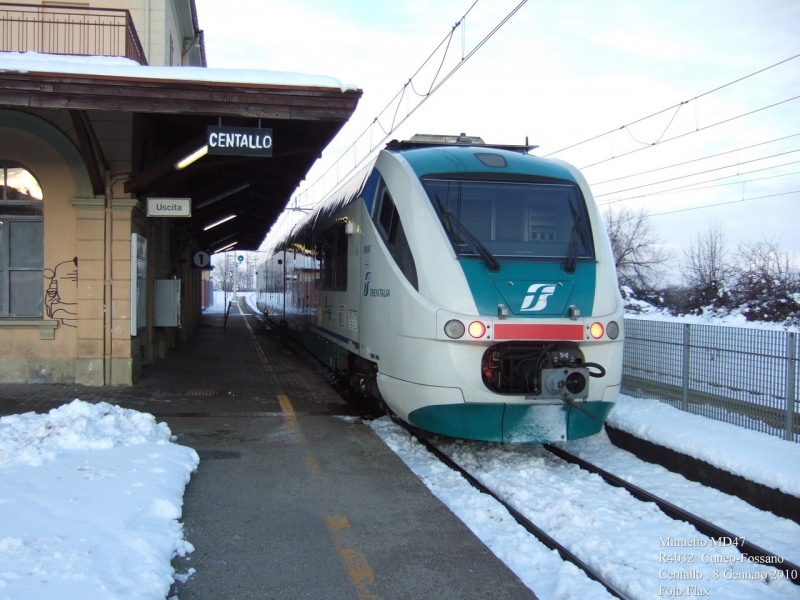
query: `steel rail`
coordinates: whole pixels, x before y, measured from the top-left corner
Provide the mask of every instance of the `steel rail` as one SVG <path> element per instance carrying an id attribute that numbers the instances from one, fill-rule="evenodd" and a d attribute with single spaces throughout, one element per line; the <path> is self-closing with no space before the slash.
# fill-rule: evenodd
<path id="1" fill-rule="evenodd" d="M 627 600 L 631 598 L 604 579 L 589 566 L 569 550 L 563 546 L 481 482 L 431 443 L 418 435 L 412 428 L 402 421 L 395 420 L 395 422 L 402 426 L 422 444 L 427 450 L 433 454 L 444 464 L 460 474 L 474 487 L 481 492 L 491 497 L 501 504 L 519 524 L 543 543 L 547 548 L 557 551 L 563 560 L 569 561 L 585 572 L 588 577 L 601 585 L 612 595 L 621 600 Z"/>
<path id="2" fill-rule="evenodd" d="M 774 562 L 756 563 L 783 571 L 787 579 L 796 585 L 800 585 L 800 567 L 748 541 L 745 536 L 736 536 L 728 531 L 653 494 L 617 476 L 612 474 L 593 464 L 551 444 L 544 444 L 543 447 L 554 455 L 583 469 L 600 476 L 610 485 L 623 488 L 640 501 L 655 503 L 666 515 L 676 520 L 685 521 L 692 525 L 701 533 L 713 539 L 725 538 L 737 541 L 736 547 L 742 555 L 762 557 Z M 737 540 L 743 540 L 740 544 Z"/>

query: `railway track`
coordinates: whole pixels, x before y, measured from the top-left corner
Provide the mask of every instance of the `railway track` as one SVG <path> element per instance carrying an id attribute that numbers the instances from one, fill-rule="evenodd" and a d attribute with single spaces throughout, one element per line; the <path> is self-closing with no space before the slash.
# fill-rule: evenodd
<path id="1" fill-rule="evenodd" d="M 607 581 L 590 566 L 528 519 L 497 494 L 482 483 L 476 478 L 427 440 L 419 436 L 410 428 L 403 423 L 398 421 L 400 425 L 407 429 L 424 447 L 446 465 L 460 474 L 473 486 L 481 492 L 490 496 L 500 503 L 519 524 L 551 550 L 557 551 L 563 560 L 571 562 L 586 573 L 589 578 L 599 583 L 612 595 L 623 600 L 630 600 L 628 596 Z"/>
<path id="2" fill-rule="evenodd" d="M 578 466 L 585 470 L 598 475 L 611 485 L 623 488 L 640 501 L 654 503 L 668 516 L 676 520 L 686 521 L 697 529 L 701 533 L 713 539 L 737 540 L 736 548 L 744 555 L 766 559 L 765 564 L 776 565 L 777 570 L 782 570 L 790 581 L 796 585 L 800 585 L 800 567 L 783 559 L 781 563 L 776 563 L 778 556 L 749 541 L 745 537 L 736 535 L 655 495 L 616 476 L 558 447 L 548 444 L 544 444 L 545 449 L 562 459 Z"/>
<path id="3" fill-rule="evenodd" d="M 729 541 L 744 557 L 754 557 L 754 562 L 762 561 L 771 568 L 782 571 L 787 579 L 800 586 L 800 567 L 724 529 L 608 472 L 587 461 L 573 455 L 560 448 L 548 444 L 543 447 L 553 455 L 599 476 L 610 485 L 624 489 L 639 501 L 654 503 L 661 511 L 674 520 L 687 522 L 696 528 L 698 532 L 723 543 Z M 584 571 L 589 578 L 599 583 L 612 595 L 623 600 L 627 600 L 631 597 L 601 575 L 592 567 L 555 539 L 516 509 L 500 495 L 485 485 L 431 442 L 400 422 L 397 423 L 405 427 L 414 438 L 443 463 L 460 474 L 475 488 L 499 502 L 519 524 L 551 550 L 557 551 L 563 560 L 571 562 Z"/>

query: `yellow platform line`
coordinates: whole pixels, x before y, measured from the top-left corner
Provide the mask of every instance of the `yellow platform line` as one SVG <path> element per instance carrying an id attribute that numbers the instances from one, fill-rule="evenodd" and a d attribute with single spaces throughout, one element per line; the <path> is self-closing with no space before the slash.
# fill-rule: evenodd
<path id="1" fill-rule="evenodd" d="M 281 409 L 285 426 L 287 431 L 292 437 L 293 441 L 296 443 L 305 443 L 306 441 L 302 433 L 298 419 L 289 397 L 283 394 L 278 394 L 277 396 Z"/>
<path id="2" fill-rule="evenodd" d="M 379 600 L 378 596 L 369 591 L 366 586 L 374 582 L 374 574 L 365 556 L 357 551 L 342 547 L 337 536 L 337 532 L 350 527 L 349 521 L 345 517 L 335 516 L 325 516 L 325 524 L 329 531 L 334 547 L 344 563 L 349 579 L 356 589 L 358 600 Z"/>
<path id="3" fill-rule="evenodd" d="M 330 534 L 333 545 L 343 562 L 349 579 L 356 589 L 358 600 L 381 600 L 365 587 L 374 582 L 374 574 L 367 560 L 365 555 L 354 550 L 342 547 L 337 538 L 337 532 L 350 527 L 347 517 L 333 516 L 326 516 L 325 522 Z M 277 398 L 280 405 L 287 431 L 292 435 L 296 443 L 306 444 L 296 413 L 289 397 L 283 393 L 278 393 Z M 241 314 L 245 316 L 245 323 L 249 331 L 262 365 L 271 375 L 274 380 L 278 391 L 282 392 L 280 383 L 265 355 L 246 317 L 237 303 L 237 308 Z M 320 472 L 320 465 L 312 454 L 307 451 L 304 462 L 312 481 L 318 484 L 318 476 Z"/>

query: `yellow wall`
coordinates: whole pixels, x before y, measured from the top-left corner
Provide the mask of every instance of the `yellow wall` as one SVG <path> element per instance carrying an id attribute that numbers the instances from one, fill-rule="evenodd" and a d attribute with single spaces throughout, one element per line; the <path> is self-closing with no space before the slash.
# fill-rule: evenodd
<path id="1" fill-rule="evenodd" d="M 154 66 L 184 66 L 189 65 L 200 66 L 200 54 L 196 50 L 187 54 L 185 59 L 182 55 L 182 47 L 184 39 L 193 37 L 195 33 L 192 29 L 190 5 L 189 0 L 79 0 L 74 2 L 23 0 L 4 0 L 13 4 L 38 4 L 63 7 L 74 7 L 78 10 L 83 7 L 94 8 L 105 8 L 129 11 L 149 65 Z M 170 36 L 172 36 L 172 56 L 170 56 Z"/>
<path id="2" fill-rule="evenodd" d="M 199 298 L 200 273 L 190 268 L 190 249 L 176 255 L 170 241 L 175 219 L 145 217 L 141 201 L 123 192 L 123 183 L 132 170 L 131 156 L 133 119 L 129 113 L 95 112 L 88 113 L 110 167 L 114 183 L 110 205 L 103 194 L 94 197 L 86 168 L 79 154 L 68 112 L 56 110 L 19 111 L 0 109 L 0 159 L 23 164 L 38 180 L 44 195 L 44 267 L 57 273 L 64 269 L 73 269 L 77 259 L 77 282 L 58 278 L 60 307 L 72 315 L 62 319 L 48 317 L 23 319 L 0 318 L 0 381 L 128 385 L 137 379 L 142 366 L 161 358 L 195 328 L 200 313 Z M 148 245 L 147 328 L 137 336 L 131 336 L 131 233 L 145 235 Z M 175 274 L 182 282 L 181 329 L 153 327 L 153 280 Z M 43 294 L 52 281 L 44 275 Z"/>
<path id="3" fill-rule="evenodd" d="M 71 262 L 78 254 L 76 213 L 70 201 L 74 198 L 91 194 L 91 187 L 79 153 L 67 138 L 52 125 L 34 116 L 15 111 L 0 110 L 0 159 L 21 163 L 37 178 L 42 189 L 44 200 L 44 268 L 56 271 L 59 264 Z M 4 319 L 0 325 L 0 354 L 3 358 L 0 368 L 0 379 L 8 381 L 26 381 L 30 380 L 59 381 L 75 379 L 74 360 L 78 335 L 78 286 L 69 280 L 61 279 L 58 283 L 63 308 L 76 314 L 74 319 L 55 320 L 45 317 L 43 321 L 55 322 L 54 339 L 41 339 L 50 336 L 37 324 L 15 326 L 14 320 Z M 50 280 L 43 280 L 43 292 L 49 284 Z"/>
<path id="4" fill-rule="evenodd" d="M 75 316 L 67 319 L 42 318 L 22 319 L 0 318 L 0 382 L 58 382 L 94 385 L 133 383 L 144 364 L 153 363 L 192 331 L 200 316 L 199 296 L 200 274 L 187 266 L 191 264 L 189 250 L 173 257 L 170 236 L 173 220 L 145 218 L 141 203 L 123 192 L 124 177 L 133 171 L 133 115 L 109 111 L 91 111 L 87 113 L 114 176 L 118 176 L 109 206 L 104 195 L 94 196 L 85 165 L 77 149 L 78 144 L 69 110 L 10 110 L 0 109 L 0 159 L 21 163 L 37 177 L 44 194 L 44 268 L 58 273 L 77 262 L 78 282 L 59 283 L 62 308 Z M 129 10 L 150 66 L 201 64 L 198 47 L 182 58 L 183 39 L 194 37 L 189 0 L 88 0 L 73 2 L 9 1 L 13 4 L 37 4 Z M 148 239 L 148 307 L 147 328 L 134 338 L 130 334 L 131 291 L 130 278 L 130 236 L 135 231 Z M 181 329 L 153 328 L 153 280 L 175 274 L 183 281 Z M 52 281 L 44 280 L 43 292 Z M 170 58 L 170 34 L 173 53 Z"/>

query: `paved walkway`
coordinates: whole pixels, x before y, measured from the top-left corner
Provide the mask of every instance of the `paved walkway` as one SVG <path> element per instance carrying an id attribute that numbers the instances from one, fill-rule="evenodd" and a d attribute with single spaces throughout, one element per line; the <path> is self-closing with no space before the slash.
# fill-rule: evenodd
<path id="1" fill-rule="evenodd" d="M 91 402 L 105 401 L 154 414 L 168 424 L 180 443 L 197 449 L 202 461 L 185 492 L 183 520 L 187 538 L 196 548 L 188 558 L 173 560 L 179 573 L 195 567 L 195 575 L 174 590 L 182 600 L 254 599 L 261 598 L 368 599 L 382 598 L 447 599 L 483 598 L 530 599 L 536 596 L 455 517 L 427 489 L 334 392 L 310 360 L 281 341 L 276 331 L 234 307 L 225 327 L 223 315 L 205 315 L 198 330 L 166 359 L 148 367 L 136 386 L 97 388 L 42 384 L 0 384 L 0 414 L 47 410 L 77 398 Z"/>

